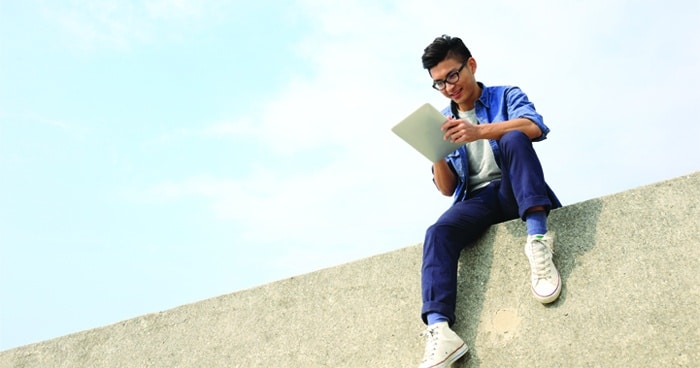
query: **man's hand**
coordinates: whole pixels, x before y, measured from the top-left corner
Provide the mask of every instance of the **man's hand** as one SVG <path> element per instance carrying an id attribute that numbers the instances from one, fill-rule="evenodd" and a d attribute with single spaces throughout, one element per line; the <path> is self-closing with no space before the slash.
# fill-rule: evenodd
<path id="1" fill-rule="evenodd" d="M 433 180 L 438 189 L 443 195 L 448 196 L 452 196 L 456 188 L 457 180 L 455 175 L 450 168 L 445 159 L 443 159 L 433 164 L 433 171 Z"/>
<path id="2" fill-rule="evenodd" d="M 480 125 L 474 125 L 461 119 L 448 118 L 448 120 L 442 125 L 441 129 L 444 133 L 443 140 L 448 140 L 454 143 L 468 143 L 482 138 L 481 133 Z"/>

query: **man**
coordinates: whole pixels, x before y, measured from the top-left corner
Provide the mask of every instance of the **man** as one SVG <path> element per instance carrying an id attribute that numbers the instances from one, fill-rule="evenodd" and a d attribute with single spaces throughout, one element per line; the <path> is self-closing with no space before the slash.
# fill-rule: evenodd
<path id="1" fill-rule="evenodd" d="M 444 139 L 465 144 L 433 166 L 433 181 L 443 195 L 454 197 L 454 203 L 426 232 L 423 251 L 422 280 L 422 319 L 427 325 L 425 354 L 420 368 L 448 367 L 467 352 L 467 346 L 450 327 L 455 321 L 458 258 L 462 249 L 479 238 L 490 225 L 519 217 L 526 222 L 528 236 L 525 242 L 525 252 L 531 267 L 532 294 L 540 303 L 550 303 L 557 299 L 561 290 L 560 276 L 552 261 L 553 239 L 547 233 L 547 216 L 550 210 L 562 206 L 546 183 L 540 163 L 531 142 L 545 139 L 549 130 L 527 97 L 519 88 L 508 86 L 488 87 L 474 79 L 477 63 L 461 39 L 444 35 L 435 39 L 424 51 L 422 61 L 433 81 L 432 86 L 450 100 L 450 105 L 441 112 L 448 118 L 441 128 L 444 133 Z"/>

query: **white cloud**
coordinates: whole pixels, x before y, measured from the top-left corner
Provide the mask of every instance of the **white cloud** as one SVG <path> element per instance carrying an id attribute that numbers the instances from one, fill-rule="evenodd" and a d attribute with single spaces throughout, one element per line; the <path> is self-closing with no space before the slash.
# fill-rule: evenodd
<path id="1" fill-rule="evenodd" d="M 249 136 L 247 137 L 255 136 L 258 131 L 255 127 L 253 122 L 250 119 L 244 118 L 243 119 L 218 121 L 213 124 L 206 127 L 202 130 L 201 135 L 205 137 L 232 138 L 239 138 L 243 136 Z"/>
<path id="2" fill-rule="evenodd" d="M 281 173 L 261 166 L 249 176 L 240 180 L 206 177 L 191 178 L 180 182 L 164 183 L 152 189 L 155 196 L 167 200 L 176 200 L 198 197 L 207 201 L 217 221 L 231 221 L 240 229 L 235 242 L 251 249 L 264 249 L 274 256 L 267 261 L 276 265 L 274 274 L 291 275 L 417 243 L 422 239 L 424 229 L 448 204 L 448 199 L 440 200 L 428 177 L 427 161 L 416 155 L 407 161 L 412 168 L 398 172 L 394 171 L 405 165 L 391 166 L 388 162 L 402 160 L 401 155 L 414 153 L 404 150 L 401 154 L 389 153 L 376 158 L 370 152 L 364 153 L 353 152 L 342 156 L 331 164 L 307 174 Z"/>
<path id="3" fill-rule="evenodd" d="M 178 19 L 202 16 L 203 11 L 202 6 L 206 6 L 208 2 L 189 0 L 145 0 L 145 7 L 149 15 L 155 18 L 174 19 Z"/>
<path id="4" fill-rule="evenodd" d="M 72 37 L 71 44 L 80 48 L 89 49 L 106 45 L 121 49 L 128 49 L 133 42 L 144 42 L 148 37 L 148 24 L 137 17 L 137 10 L 132 3 L 117 1 L 104 1 L 72 1 L 69 5 L 63 4 L 59 6 L 53 3 L 45 3 L 42 10 L 45 17 L 54 22 L 64 31 Z"/>
<path id="5" fill-rule="evenodd" d="M 107 49 L 130 50 L 136 45 L 149 44 L 158 41 L 180 39 L 198 25 L 215 23 L 225 19 L 231 8 L 229 2 L 217 0 L 152 0 L 140 1 L 96 0 L 72 0 L 67 2 L 42 2 L 42 15 L 56 25 L 61 33 L 65 34 L 68 45 L 84 50 Z"/>

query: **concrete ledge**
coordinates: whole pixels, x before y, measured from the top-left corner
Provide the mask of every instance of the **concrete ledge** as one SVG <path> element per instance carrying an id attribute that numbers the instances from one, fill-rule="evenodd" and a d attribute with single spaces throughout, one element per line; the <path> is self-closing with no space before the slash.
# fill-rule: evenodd
<path id="1" fill-rule="evenodd" d="M 475 246 L 464 251 L 460 260 L 458 321 L 454 327 L 470 346 L 469 358 L 459 361 L 455 367 L 640 367 L 695 366 L 700 359 L 700 172 L 552 211 L 549 227 L 557 233 L 555 260 L 565 283 L 560 300 L 546 307 L 531 298 L 528 283 L 529 269 L 521 248 L 526 234 L 523 222 L 516 220 L 493 226 Z M 418 365 L 424 344 L 418 335 L 424 328 L 419 318 L 421 244 L 381 255 L 169 310 L 31 345 L 0 352 L 0 368 L 91 367 L 412 367 Z"/>

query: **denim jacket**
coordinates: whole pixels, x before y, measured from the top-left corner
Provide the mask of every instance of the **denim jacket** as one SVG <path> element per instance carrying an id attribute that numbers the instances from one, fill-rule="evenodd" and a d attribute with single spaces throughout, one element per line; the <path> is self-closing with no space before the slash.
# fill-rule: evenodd
<path id="1" fill-rule="evenodd" d="M 544 123 L 541 115 L 537 113 L 533 104 L 528 99 L 525 93 L 516 86 L 503 86 L 485 87 L 482 83 L 477 82 L 482 89 L 481 95 L 475 103 L 475 111 L 479 124 L 487 124 L 496 123 L 518 118 L 526 118 L 534 122 L 540 129 L 543 134 L 532 141 L 540 141 L 545 139 L 550 130 Z M 453 196 L 454 200 L 453 204 L 467 199 L 469 176 L 469 162 L 466 147 L 463 145 L 446 157 L 446 161 L 457 177 L 457 185 Z M 442 110 L 442 114 L 448 117 L 458 117 L 457 104 L 451 100 L 451 104 Z M 500 149 L 496 140 L 488 140 L 493 150 L 497 165 L 500 167 L 501 154 Z M 548 187 L 549 193 L 555 207 L 559 202 Z"/>

